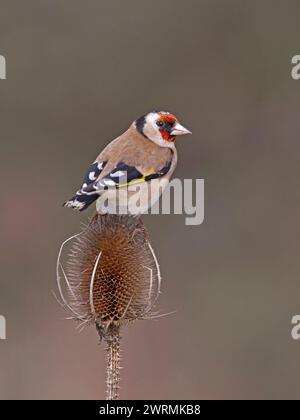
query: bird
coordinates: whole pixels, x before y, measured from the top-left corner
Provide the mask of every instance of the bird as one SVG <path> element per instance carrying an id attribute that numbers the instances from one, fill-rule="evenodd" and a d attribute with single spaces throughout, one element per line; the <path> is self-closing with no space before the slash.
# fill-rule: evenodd
<path id="1" fill-rule="evenodd" d="M 146 210 L 156 202 L 171 178 L 177 165 L 177 151 L 175 145 L 176 137 L 192 133 L 180 123 L 175 115 L 166 111 L 151 111 L 136 119 L 125 132 L 108 144 L 92 164 L 85 176 L 81 187 L 72 198 L 65 202 L 63 206 L 82 211 L 89 207 L 95 200 L 98 213 L 114 213 L 118 212 L 125 213 L 128 208 L 128 203 L 133 195 L 139 193 L 138 197 L 135 197 L 135 203 L 138 199 L 145 204 L 137 212 Z M 115 205 L 107 205 L 107 200 L 115 198 Z M 149 195 L 150 185 L 152 190 Z"/>

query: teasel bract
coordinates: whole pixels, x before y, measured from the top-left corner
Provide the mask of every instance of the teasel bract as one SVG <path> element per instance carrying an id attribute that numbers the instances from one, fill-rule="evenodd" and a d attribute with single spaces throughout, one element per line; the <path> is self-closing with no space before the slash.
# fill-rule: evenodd
<path id="1" fill-rule="evenodd" d="M 73 236 L 65 241 L 60 248 L 57 263 L 57 280 L 61 303 L 71 314 L 70 318 L 79 321 L 81 326 L 89 324 L 95 324 L 101 340 L 106 341 L 107 359 L 107 379 L 106 383 L 107 399 L 119 399 L 120 365 L 120 349 L 121 329 L 124 324 L 133 321 L 155 317 L 154 308 L 160 292 L 161 277 L 158 263 L 150 242 L 147 230 L 140 217 L 125 215 L 104 215 L 96 214 L 79 234 Z M 65 263 L 62 263 L 64 248 L 69 245 L 69 253 Z"/>

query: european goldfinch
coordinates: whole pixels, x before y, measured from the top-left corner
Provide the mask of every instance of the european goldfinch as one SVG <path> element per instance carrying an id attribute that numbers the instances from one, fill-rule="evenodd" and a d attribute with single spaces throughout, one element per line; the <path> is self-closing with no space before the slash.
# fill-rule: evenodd
<path id="1" fill-rule="evenodd" d="M 121 191 L 130 194 L 136 193 L 137 185 L 142 195 L 148 192 L 151 183 L 151 189 L 160 188 L 159 196 L 171 177 L 177 164 L 177 153 L 174 142 L 177 136 L 192 133 L 181 125 L 172 113 L 161 111 L 155 111 L 143 115 L 132 123 L 128 130 L 107 145 L 90 167 L 83 181 L 81 188 L 74 197 L 67 201 L 63 206 L 82 211 L 105 194 L 118 194 L 120 202 Z M 97 211 L 101 213 L 101 206 L 97 204 Z M 148 206 L 154 205 L 152 201 Z"/>

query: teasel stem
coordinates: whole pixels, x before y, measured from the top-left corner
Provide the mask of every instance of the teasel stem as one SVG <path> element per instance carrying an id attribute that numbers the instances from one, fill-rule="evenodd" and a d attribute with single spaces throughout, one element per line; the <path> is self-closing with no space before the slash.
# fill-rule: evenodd
<path id="1" fill-rule="evenodd" d="M 107 369 L 106 392 L 106 400 L 118 400 L 119 398 L 120 368 L 121 370 L 120 363 L 121 358 L 120 353 L 120 343 L 121 339 L 120 330 L 120 323 L 111 323 L 107 328 L 105 332 L 104 338 L 106 342 L 107 362 Z M 97 327 L 100 337 L 103 336 L 103 330 L 99 331 L 98 327 Z"/>

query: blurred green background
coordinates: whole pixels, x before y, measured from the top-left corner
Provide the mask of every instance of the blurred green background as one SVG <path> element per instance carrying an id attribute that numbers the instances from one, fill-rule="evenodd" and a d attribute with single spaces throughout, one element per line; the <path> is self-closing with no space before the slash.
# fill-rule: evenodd
<path id="1" fill-rule="evenodd" d="M 56 288 L 55 264 L 60 242 L 78 230 L 94 210 L 78 214 L 60 206 L 77 188 L 89 164 L 107 143 L 127 128 L 133 119 L 147 111 L 160 108 L 172 111 L 193 131 L 193 137 L 178 139 L 179 161 L 177 178 L 205 178 L 205 222 L 200 226 L 184 226 L 184 216 L 145 216 L 163 274 L 163 293 L 158 305 L 162 312 L 177 310 L 175 314 L 153 321 L 141 321 L 124 329 L 122 397 L 126 399 L 299 398 L 300 360 L 300 343 L 291 339 L 291 317 L 300 312 L 299 214 L 300 210 L 299 120 L 300 82 L 291 79 L 291 56 L 300 54 L 299 33 L 300 1 L 166 0 L 139 1 L 135 0 L 67 0 L 0 0 L 0 51 L 7 59 L 7 81 L 0 80 L 1 198 L 1 268 L 0 313 L 7 317 L 7 341 L 0 341 L 0 398 L 43 399 L 99 399 L 104 397 L 104 351 L 92 326 L 80 334 L 50 293 Z"/>

